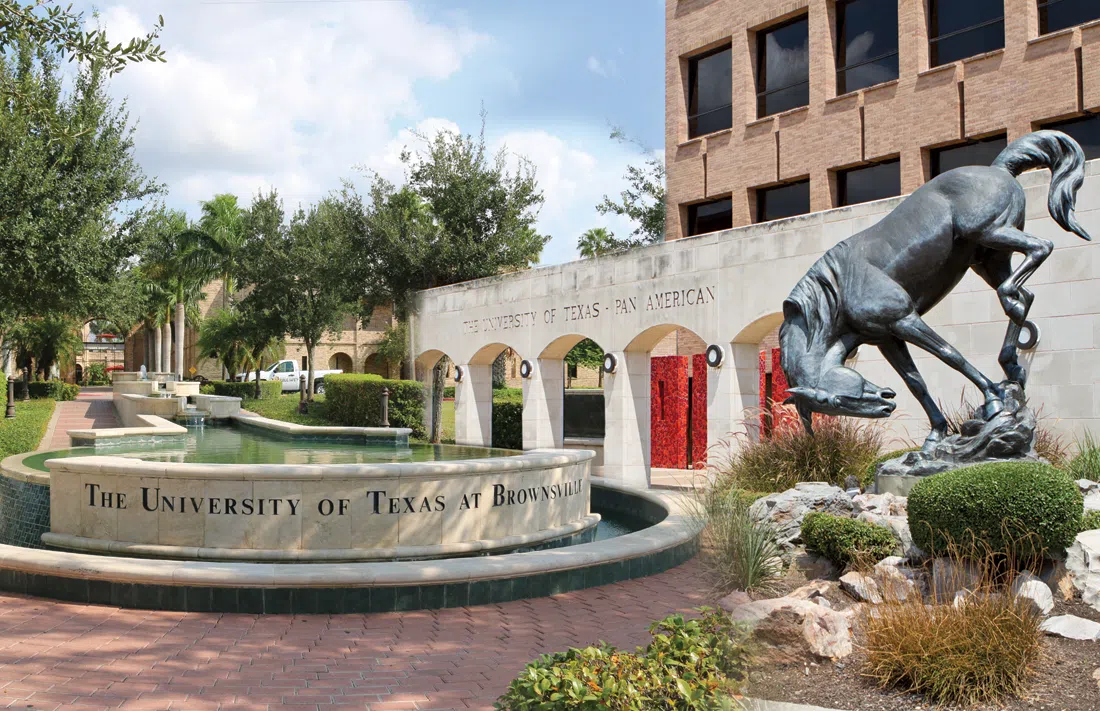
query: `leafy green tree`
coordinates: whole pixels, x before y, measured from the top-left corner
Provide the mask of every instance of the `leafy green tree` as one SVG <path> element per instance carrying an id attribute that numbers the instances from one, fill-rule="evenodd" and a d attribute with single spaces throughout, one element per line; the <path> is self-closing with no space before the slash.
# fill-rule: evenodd
<path id="1" fill-rule="evenodd" d="M 72 61 L 94 65 L 108 76 L 114 75 L 127 65 L 144 61 L 166 62 L 163 50 L 155 42 L 164 26 L 163 16 L 145 37 L 131 38 L 125 46 L 118 42 L 113 47 L 102 28 L 87 30 L 84 12 L 74 11 L 71 5 L 63 7 L 52 0 L 0 0 L 0 55 L 21 44 L 29 44 L 45 54 Z M 93 126 L 55 113 L 49 99 L 3 74 L 0 79 L 0 102 L 34 119 L 48 130 L 46 135 L 67 139 L 95 130 Z"/>
<path id="2" fill-rule="evenodd" d="M 17 349 L 17 360 L 22 368 L 32 368 L 40 378 L 49 380 L 53 364 L 70 361 L 83 350 L 83 343 L 80 331 L 81 324 L 68 316 L 53 314 L 41 317 L 33 317 L 22 319 L 11 331 L 11 337 Z"/>
<path id="3" fill-rule="evenodd" d="M 341 220 L 349 226 L 348 282 L 357 286 L 353 295 L 361 305 L 364 320 L 378 305 L 393 304 L 397 317 L 405 321 L 413 307 L 412 300 L 417 291 L 529 267 L 536 262 L 549 237 L 538 234 L 533 226 L 544 198 L 538 188 L 534 166 L 521 156 L 514 170 L 509 169 L 506 150 L 490 155 L 485 143 L 484 124 L 478 137 L 443 131 L 430 139 L 420 137 L 425 145 L 423 152 L 404 151 L 401 157 L 408 170 L 408 185 L 399 189 L 377 176 L 372 184 L 367 205 L 349 186 L 340 194 Z M 433 441 L 438 441 L 444 372 L 438 363 L 433 374 Z M 404 377 L 412 377 L 411 363 L 405 363 Z"/>
<path id="4" fill-rule="evenodd" d="M 625 177 L 629 186 L 620 193 L 619 200 L 615 201 L 605 195 L 597 210 L 601 215 L 612 214 L 626 217 L 636 224 L 636 228 L 629 239 L 618 239 L 617 251 L 660 242 L 664 239 L 666 215 L 666 169 L 662 160 L 651 155 L 640 165 L 629 165 Z M 634 143 L 645 150 L 643 146 L 630 139 L 616 127 L 611 133 L 611 138 L 623 142 Z"/>
<path id="5" fill-rule="evenodd" d="M 326 334 L 339 332 L 345 315 L 354 311 L 354 305 L 348 302 L 340 268 L 342 255 L 347 254 L 345 226 L 339 204 L 329 197 L 306 210 L 299 209 L 287 226 L 283 226 L 281 207 L 273 191 L 268 197 L 260 196 L 253 203 L 246 269 L 242 270 L 253 288 L 244 301 L 250 308 L 268 309 L 282 320 L 285 333 L 304 342 L 307 351 L 308 367 L 307 386 L 310 400 L 315 392 L 314 371 L 316 346 Z"/>
<path id="6" fill-rule="evenodd" d="M 208 261 L 211 271 L 223 280 L 223 307 L 228 306 L 229 299 L 237 290 L 236 279 L 245 246 L 245 211 L 239 206 L 237 196 L 230 194 L 219 194 L 201 204 L 202 213 L 197 226 L 206 236 L 201 254 L 204 259 Z"/>
<path id="7" fill-rule="evenodd" d="M 581 366 L 597 370 L 599 381 L 599 386 L 603 387 L 603 372 L 602 367 L 604 352 L 595 341 L 586 338 L 573 347 L 566 355 L 564 359 L 565 363 L 575 366 Z"/>
<path id="8" fill-rule="evenodd" d="M 223 308 L 216 311 L 203 320 L 200 326 L 197 344 L 199 358 L 212 358 L 218 360 L 228 374 L 228 380 L 234 381 L 245 359 L 244 354 L 247 349 L 244 324 L 240 314 L 233 308 Z"/>
<path id="9" fill-rule="evenodd" d="M 239 307 L 243 332 L 244 352 L 244 359 L 247 369 L 255 372 L 255 399 L 262 399 L 260 373 L 267 364 L 282 359 L 285 355 L 285 338 L 286 328 L 285 321 L 280 312 L 257 300 L 246 300 Z"/>
<path id="10" fill-rule="evenodd" d="M 141 200 L 159 191 L 161 187 L 146 178 L 133 157 L 133 131 L 124 108 L 115 105 L 107 95 L 107 70 L 96 62 L 77 71 L 69 91 L 64 90 L 59 54 L 15 35 L 0 20 L 0 36 L 6 37 L 0 57 L 0 86 L 15 87 L 19 94 L 42 110 L 29 110 L 26 101 L 0 100 L 0 261 L 4 272 L 0 284 L 0 320 L 45 313 L 81 313 L 105 285 L 117 279 L 128 258 L 136 252 L 138 238 L 132 229 L 141 215 Z M 52 123 L 81 126 L 81 130 L 65 141 L 51 140 Z M 15 6 L 9 2 L 0 5 L 10 14 Z"/>
<path id="11" fill-rule="evenodd" d="M 407 360 L 409 351 L 408 344 L 409 333 L 407 323 L 403 321 L 399 321 L 395 324 L 387 326 L 380 341 L 377 346 L 375 351 L 389 367 L 398 367 Z"/>
<path id="12" fill-rule="evenodd" d="M 613 233 L 605 228 L 591 228 L 582 234 L 578 242 L 578 250 L 582 258 L 592 258 L 624 250 L 629 247 L 624 246 L 623 241 L 616 239 Z"/>

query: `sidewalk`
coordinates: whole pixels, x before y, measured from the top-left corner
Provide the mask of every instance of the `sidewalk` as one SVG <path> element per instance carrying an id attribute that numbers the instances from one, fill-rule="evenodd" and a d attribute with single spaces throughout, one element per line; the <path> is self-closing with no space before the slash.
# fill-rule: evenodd
<path id="1" fill-rule="evenodd" d="M 52 450 L 68 448 L 70 443 L 67 431 L 75 429 L 107 428 L 120 426 L 113 404 L 110 388 L 88 388 L 80 393 L 75 401 L 58 402 L 46 433 L 39 447 L 40 450 Z"/>

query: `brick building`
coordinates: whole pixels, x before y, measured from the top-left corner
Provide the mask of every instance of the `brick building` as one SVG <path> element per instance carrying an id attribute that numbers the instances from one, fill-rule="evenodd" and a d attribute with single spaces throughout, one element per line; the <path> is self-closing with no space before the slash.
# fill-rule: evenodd
<path id="1" fill-rule="evenodd" d="M 669 205 L 666 238 L 674 239 L 909 193 L 939 173 L 963 164 L 987 164 L 1009 142 L 1037 128 L 1057 127 L 1078 139 L 1089 158 L 1100 157 L 1100 2 L 1092 0 L 666 0 L 666 155 Z"/>

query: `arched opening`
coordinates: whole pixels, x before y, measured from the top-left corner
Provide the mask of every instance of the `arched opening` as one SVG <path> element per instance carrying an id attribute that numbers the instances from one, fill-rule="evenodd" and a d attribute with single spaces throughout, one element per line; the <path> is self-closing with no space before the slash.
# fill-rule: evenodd
<path id="1" fill-rule="evenodd" d="M 480 418 L 488 417 L 490 424 L 489 443 L 495 448 L 519 450 L 524 448 L 523 433 L 523 392 L 520 386 L 519 369 L 520 358 L 515 350 L 505 344 L 495 343 L 483 347 L 470 359 L 469 370 Z"/>
<path id="2" fill-rule="evenodd" d="M 388 378 L 390 375 L 390 368 L 388 364 L 379 353 L 373 353 L 365 358 L 363 372 L 367 374 L 373 374 Z"/>
<path id="3" fill-rule="evenodd" d="M 589 449 L 598 453 L 593 465 L 593 474 L 602 475 L 604 440 L 606 429 L 606 407 L 604 395 L 604 372 L 602 368 L 605 348 L 593 339 L 576 334 L 570 334 L 556 339 L 545 347 L 539 355 L 538 366 L 544 388 L 538 395 L 545 399 L 545 417 L 550 419 L 548 436 L 538 443 L 574 449 Z M 547 427 L 535 417 L 529 417 L 528 427 Z M 560 404 L 554 397 L 561 392 Z"/>
<path id="4" fill-rule="evenodd" d="M 354 367 L 352 359 L 348 354 L 341 352 L 337 352 L 330 357 L 328 363 L 329 370 L 340 370 L 346 373 L 350 373 L 354 372 Z"/>
<path id="5" fill-rule="evenodd" d="M 111 372 L 125 369 L 127 340 L 125 331 L 107 319 L 93 318 L 84 322 L 80 328 L 81 349 L 62 353 L 59 364 L 61 377 L 80 385 L 93 386 L 109 385 Z"/>
<path id="6" fill-rule="evenodd" d="M 448 379 L 453 378 L 454 361 L 443 351 L 433 349 L 421 353 L 414 361 L 415 378 L 425 385 L 425 424 L 429 442 L 451 444 L 456 442 L 454 382 L 447 386 Z"/>
<path id="7" fill-rule="evenodd" d="M 769 437 L 774 430 L 777 422 L 782 415 L 783 402 L 787 396 L 787 381 L 780 364 L 779 331 L 783 321 L 783 313 L 775 312 L 758 317 L 734 337 L 734 346 L 754 347 L 757 352 L 757 391 L 752 398 L 744 398 L 751 411 L 745 414 L 745 428 L 751 437 Z"/>

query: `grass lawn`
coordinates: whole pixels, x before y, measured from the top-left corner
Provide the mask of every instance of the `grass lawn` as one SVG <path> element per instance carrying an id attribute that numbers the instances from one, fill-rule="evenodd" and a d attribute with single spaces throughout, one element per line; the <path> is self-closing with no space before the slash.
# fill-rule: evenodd
<path id="1" fill-rule="evenodd" d="M 455 441 L 455 404 L 453 400 L 444 400 L 442 403 L 441 418 L 442 422 L 441 427 L 441 441 L 452 443 Z"/>
<path id="2" fill-rule="evenodd" d="M 251 399 L 242 401 L 241 407 L 258 415 L 272 419 L 313 426 L 325 426 L 332 425 L 326 415 L 326 405 L 324 395 L 316 395 L 314 402 L 310 405 L 308 414 L 303 415 L 298 413 L 299 395 L 294 393 L 279 396 L 278 398 L 257 400 Z"/>
<path id="3" fill-rule="evenodd" d="M 45 432 L 56 404 L 53 399 L 35 399 L 24 402 L 16 401 L 16 418 L 10 419 L 0 418 L 0 459 L 16 454 L 28 452 L 36 449 Z"/>

